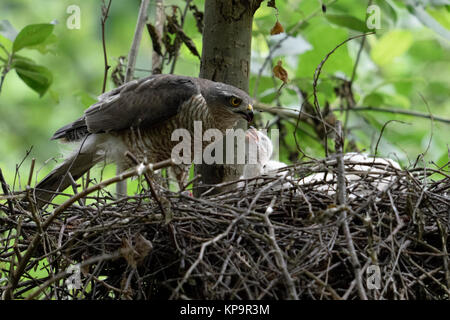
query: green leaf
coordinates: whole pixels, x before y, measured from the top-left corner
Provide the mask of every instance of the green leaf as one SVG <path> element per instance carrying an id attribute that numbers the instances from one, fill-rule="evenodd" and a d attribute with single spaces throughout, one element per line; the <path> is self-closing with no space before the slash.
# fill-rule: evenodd
<path id="1" fill-rule="evenodd" d="M 396 57 L 400 56 L 404 53 L 409 49 L 413 42 L 413 37 L 411 31 L 399 30 L 393 30 L 383 35 L 379 40 L 373 47 L 371 53 L 371 57 L 375 63 L 381 66 L 384 66 L 392 62 Z"/>
<path id="2" fill-rule="evenodd" d="M 56 54 L 55 45 L 57 43 L 57 39 L 56 35 L 52 34 L 50 36 L 41 43 L 36 45 L 30 46 L 29 45 L 28 49 L 34 49 L 38 51 L 42 54 L 46 54 L 50 52 L 51 53 Z"/>
<path id="3" fill-rule="evenodd" d="M 53 80 L 53 76 L 50 70 L 45 67 L 36 64 L 30 59 L 23 57 L 14 57 L 12 65 L 19 77 L 32 89 L 38 93 L 41 98 L 44 95 L 50 86 Z"/>
<path id="4" fill-rule="evenodd" d="M 329 14 L 325 15 L 326 19 L 333 24 L 340 26 L 345 27 L 352 30 L 363 32 L 367 32 L 368 30 L 366 25 L 363 21 L 359 19 L 349 15 L 348 15 Z"/>
<path id="5" fill-rule="evenodd" d="M 12 42 L 4 36 L 0 35 L 0 58 L 4 60 L 5 61 L 8 59 L 11 48 Z"/>
<path id="6" fill-rule="evenodd" d="M 15 39 L 13 45 L 13 51 L 16 52 L 22 49 L 22 48 L 35 46 L 44 42 L 51 34 L 53 32 L 54 26 L 53 24 L 33 24 L 25 27 L 21 30 Z"/>
<path id="7" fill-rule="evenodd" d="M 374 4 L 380 7 L 382 12 L 381 14 L 382 20 L 394 22 L 398 21 L 397 20 L 397 14 L 395 10 L 389 2 L 385 0 L 375 0 Z"/>
<path id="8" fill-rule="evenodd" d="M 382 105 L 384 101 L 383 95 L 382 95 L 378 93 L 371 93 L 365 97 L 364 98 L 362 105 L 365 106 L 367 106 L 378 107 Z"/>
<path id="9" fill-rule="evenodd" d="M 4 35 L 3 36 L 11 41 L 14 41 L 18 33 L 8 20 L 1 20 L 0 23 L 0 35 Z"/>
<path id="10" fill-rule="evenodd" d="M 446 29 L 450 29 L 450 13 L 447 9 L 443 7 L 439 8 L 433 8 L 429 7 L 426 11 L 438 22 Z"/>
<path id="11" fill-rule="evenodd" d="M 386 97 L 385 103 L 387 106 L 391 106 L 396 107 L 402 109 L 410 109 L 411 105 L 411 102 L 409 98 L 399 94 L 393 94 L 395 95 L 390 95 Z"/>
<path id="12" fill-rule="evenodd" d="M 97 99 L 93 96 L 87 92 L 83 91 L 80 90 L 74 94 L 75 96 L 78 100 L 83 106 L 85 108 L 86 108 L 97 102 Z"/>

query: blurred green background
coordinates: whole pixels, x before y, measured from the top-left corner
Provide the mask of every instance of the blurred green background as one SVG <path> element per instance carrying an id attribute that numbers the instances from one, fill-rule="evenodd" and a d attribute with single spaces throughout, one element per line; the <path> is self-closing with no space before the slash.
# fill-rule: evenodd
<path id="1" fill-rule="evenodd" d="M 37 179 L 42 178 L 54 165 L 52 158 L 59 158 L 66 147 L 49 139 L 57 129 L 80 116 L 102 91 L 104 66 L 101 36 L 101 1 L 61 0 L 3 0 L 0 4 L 0 20 L 8 20 L 17 31 L 30 24 L 45 23 L 57 20 L 54 30 L 56 40 L 50 47 L 50 52 L 43 54 L 33 49 L 23 49 L 20 53 L 51 70 L 53 81 L 48 91 L 41 98 L 22 81 L 13 70 L 7 74 L 0 95 L 0 166 L 8 183 L 13 183 L 16 166 L 24 157 L 27 149 L 33 148 L 20 170 L 22 177 L 27 177 L 31 158 L 36 158 Z M 353 89 L 356 105 L 398 109 L 428 113 L 424 98 L 434 116 L 450 118 L 450 67 L 449 42 L 450 14 L 448 1 L 424 1 L 416 6 L 405 1 L 384 0 L 372 2 L 380 7 L 381 28 L 373 35 L 368 37 L 359 62 Z M 301 21 L 305 21 L 273 55 L 272 64 L 282 59 L 284 67 L 289 73 L 290 84 L 311 95 L 314 71 L 323 58 L 342 41 L 363 31 L 368 2 L 357 0 L 325 1 L 327 11 L 323 14 L 319 0 L 276 1 L 278 12 L 265 1 L 256 13 L 253 28 L 250 93 L 265 104 L 276 105 L 276 92 L 282 81 L 273 79 L 270 64 L 261 72 L 261 78 L 257 80 L 260 68 L 273 44 L 281 35 L 271 36 L 270 30 L 278 19 L 288 33 Z M 406 168 L 426 149 L 425 160 L 443 167 L 448 161 L 449 124 L 422 118 L 375 112 L 350 113 L 348 119 L 349 137 L 360 150 L 373 151 L 381 129 L 386 122 L 392 119 L 404 121 L 390 123 L 385 130 L 378 149 L 380 155 L 398 159 Z M 117 64 L 119 56 L 127 56 L 132 41 L 140 0 L 113 0 L 106 26 L 106 41 L 109 64 L 114 68 Z M 337 50 L 324 65 L 318 87 L 320 103 L 329 102 L 331 108 L 338 108 L 342 102 L 335 92 L 342 79 L 351 79 L 361 39 L 349 42 Z M 182 45 L 174 73 L 195 76 L 199 73 L 200 61 Z M 136 77 L 147 76 L 151 67 L 152 46 L 148 33 L 144 31 L 138 58 Z M 298 132 L 299 141 L 304 151 L 311 156 L 323 156 L 323 148 L 314 137 L 314 129 L 301 123 L 302 132 Z M 280 152 L 280 160 L 289 162 L 296 153 L 292 122 L 281 122 L 286 132 Z M 199 53 L 203 44 L 192 13 L 188 12 L 184 27 L 185 32 L 194 42 Z M 65 11 L 71 5 L 78 5 L 81 10 L 81 29 L 67 29 L 66 22 L 70 14 Z M 295 91 L 286 88 L 281 91 L 280 102 L 283 107 L 299 109 L 299 100 Z M 173 14 L 172 5 L 178 5 L 183 11 L 186 1 L 165 1 L 167 14 Z M 12 43 L 0 35 L 0 43 L 10 50 Z M 154 21 L 154 1 L 150 3 L 149 20 Z M 193 4 L 203 11 L 204 1 L 193 0 Z M 273 117 L 268 114 L 262 114 L 260 124 Z M 114 87 L 113 82 L 108 78 L 107 91 Z M 114 168 L 105 170 L 106 175 L 114 174 Z M 345 116 L 337 111 L 336 116 L 341 120 Z M 169 72 L 171 66 L 165 66 L 163 73 Z M 0 50 L 0 57 L 5 58 L 4 52 Z"/>

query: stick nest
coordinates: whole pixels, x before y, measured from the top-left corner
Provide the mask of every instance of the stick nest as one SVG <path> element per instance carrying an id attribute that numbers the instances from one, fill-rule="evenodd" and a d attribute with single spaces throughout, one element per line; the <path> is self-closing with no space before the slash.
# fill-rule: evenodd
<path id="1" fill-rule="evenodd" d="M 0 291 L 6 292 L 12 274 L 11 261 L 18 268 L 23 267 L 24 271 L 14 288 L 10 289 L 13 298 L 70 299 L 335 299 L 357 299 L 366 297 L 370 299 L 449 299 L 450 287 L 448 240 L 450 206 L 449 190 L 450 177 L 443 171 L 422 168 L 405 171 L 387 167 L 381 176 L 390 177 L 385 191 L 374 187 L 374 178 L 366 172 L 351 172 L 359 177 L 356 183 L 346 183 L 346 203 L 339 203 L 336 198 L 338 186 L 334 175 L 337 171 L 336 161 L 330 163 L 322 160 L 287 167 L 288 175 L 263 176 L 245 182 L 238 189 L 237 182 L 228 182 L 227 191 L 213 195 L 209 193 L 197 198 L 184 192 L 172 192 L 156 184 L 155 188 L 159 198 L 157 203 L 145 187 L 139 195 L 115 201 L 102 189 L 90 205 L 72 204 L 44 230 L 39 230 L 36 218 L 20 209 L 15 200 L 0 206 L 5 213 L 1 218 L 1 258 L 3 278 Z M 328 172 L 333 178 L 299 186 L 301 178 L 312 172 Z M 31 242 L 39 231 L 42 235 L 31 259 L 23 263 Z M 37 215 L 41 222 L 51 215 L 55 207 L 51 205 Z M 78 274 L 70 269 L 79 271 L 79 281 L 74 289 L 67 285 Z M 433 181 L 431 174 L 440 175 L 439 181 Z M 346 164 L 346 175 L 352 170 Z"/>

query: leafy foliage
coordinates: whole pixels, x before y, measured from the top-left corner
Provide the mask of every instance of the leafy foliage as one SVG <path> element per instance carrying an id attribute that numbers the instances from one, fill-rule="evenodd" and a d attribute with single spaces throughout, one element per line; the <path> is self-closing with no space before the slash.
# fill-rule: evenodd
<path id="1" fill-rule="evenodd" d="M 31 59 L 17 54 L 17 52 L 25 48 L 32 49 L 36 49 L 43 53 L 47 53 L 47 45 L 53 41 L 55 41 L 55 37 L 50 37 L 54 29 L 54 24 L 31 24 L 26 26 L 17 33 L 7 19 L 0 22 L 0 34 L 11 41 L 12 47 L 10 52 L 3 46 L 4 52 L 6 55 L 4 63 L 1 67 L 3 69 L 2 76 L 2 81 L 0 84 L 0 90 L 7 73 L 14 68 L 16 72 L 22 81 L 42 97 L 47 91 L 53 81 L 53 77 L 51 71 L 45 67 L 37 64 Z M 52 41 L 48 41 L 49 37 Z"/>

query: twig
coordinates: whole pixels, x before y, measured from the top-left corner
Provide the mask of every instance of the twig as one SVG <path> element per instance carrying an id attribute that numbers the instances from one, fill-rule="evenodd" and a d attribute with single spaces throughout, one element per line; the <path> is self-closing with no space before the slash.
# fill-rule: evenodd
<path id="1" fill-rule="evenodd" d="M 366 36 L 364 36 L 361 41 L 361 44 L 357 54 L 356 60 L 353 68 L 352 75 L 350 81 L 350 82 L 352 85 L 356 76 L 356 73 L 362 51 L 363 51 L 366 40 Z M 369 11 L 366 10 L 366 14 L 364 22 L 365 20 L 366 22 L 369 16 Z M 370 7 L 372 4 L 373 0 L 369 0 L 368 3 L 367 7 Z"/>
<path id="2" fill-rule="evenodd" d="M 102 7 L 101 29 L 102 35 L 102 44 L 104 60 L 104 75 L 102 89 L 102 93 L 104 93 L 106 89 L 106 86 L 108 71 L 110 69 L 110 65 L 108 63 L 106 48 L 105 31 L 105 27 L 106 21 L 108 17 L 109 11 L 112 1 L 113 0 L 109 0 L 108 4 L 106 7 L 104 0 L 103 0 Z"/>
<path id="3" fill-rule="evenodd" d="M 0 169 L 0 181 L 3 192 L 7 197 L 8 198 L 6 198 L 10 214 L 13 214 L 14 212 L 13 205 L 10 197 L 12 196 L 9 193 L 8 186 L 4 178 L 1 168 Z M 0 199 L 2 199 L 1 197 Z"/>
<path id="4" fill-rule="evenodd" d="M 26 300 L 32 300 L 35 298 L 53 283 L 71 274 L 64 270 L 55 275 L 39 286 L 39 288 L 27 297 Z M 80 269 L 86 266 L 99 262 L 116 259 L 124 254 L 123 251 L 125 249 L 122 249 L 110 254 L 103 254 L 89 259 L 79 264 Z"/>
<path id="5" fill-rule="evenodd" d="M 150 0 L 142 0 L 140 7 L 133 40 L 128 57 L 128 61 L 126 69 L 125 79 L 124 82 L 128 82 L 133 80 L 135 66 L 143 30 L 146 23 L 147 17 L 147 13 Z M 126 181 L 122 181 L 116 185 L 116 194 L 119 196 L 123 195 L 124 197 L 127 193 L 127 188 Z M 121 169 L 118 165 L 116 169 L 116 174 L 120 174 Z"/>
<path id="6" fill-rule="evenodd" d="M 387 125 L 391 123 L 392 122 L 398 122 L 403 124 L 407 124 L 405 122 L 397 120 L 389 120 L 383 125 L 378 138 L 375 146 L 374 155 L 376 156 L 378 152 L 378 147 L 382 137 L 385 129 L 386 129 Z"/>
<path id="7" fill-rule="evenodd" d="M 172 74 L 174 73 L 177 60 L 178 54 L 182 41 L 178 32 L 177 33 L 177 34 L 174 41 L 175 49 L 174 56 L 171 67 L 170 72 Z M 182 29 L 184 25 L 185 20 L 191 0 L 184 0 L 186 1 L 186 5 L 185 7 L 182 15 L 181 18 L 180 28 Z"/>
<path id="8" fill-rule="evenodd" d="M 298 295 L 295 286 L 294 282 L 289 272 L 287 265 L 280 248 L 276 240 L 275 232 L 274 227 L 269 218 L 269 216 L 273 211 L 272 207 L 275 202 L 275 196 L 268 207 L 264 216 L 265 222 L 269 229 L 269 233 L 268 237 L 274 249 L 275 253 L 276 261 L 279 268 L 281 268 L 283 276 L 284 276 L 288 290 L 289 294 L 289 300 L 298 300 Z"/>
<path id="9" fill-rule="evenodd" d="M 394 109 L 381 108 L 369 106 L 362 106 L 358 107 L 354 107 L 347 110 L 357 112 L 362 111 L 366 111 L 383 112 L 396 114 L 400 114 L 410 116 L 423 118 L 428 119 L 433 119 L 433 120 L 445 123 L 450 124 L 450 119 L 445 118 L 428 114 L 426 114 L 410 110 Z M 337 111 L 342 110 L 339 108 L 332 108 L 331 111 Z M 344 109 L 344 111 L 346 110 L 348 109 Z"/>
<path id="10" fill-rule="evenodd" d="M 418 112 L 409 110 L 380 108 L 368 106 L 359 106 L 361 107 L 345 108 L 344 109 L 338 108 L 331 108 L 330 111 L 345 111 L 362 112 L 366 111 L 381 112 L 396 114 L 400 114 L 408 116 L 417 117 L 428 119 L 432 119 L 439 122 L 450 124 L 450 119 L 428 114 Z M 286 108 L 280 108 L 275 106 L 271 106 L 260 102 L 254 103 L 254 108 L 261 111 L 290 118 L 297 119 L 300 111 Z M 314 118 L 315 116 L 305 112 L 301 110 L 301 115 L 300 120 L 303 121 L 309 118 Z"/>
<path id="11" fill-rule="evenodd" d="M 156 37 L 155 41 L 159 41 L 158 42 L 160 46 L 163 33 L 165 19 L 164 4 L 164 0 L 156 0 L 155 6 L 156 10 L 155 19 L 155 27 Z M 163 57 L 155 50 L 153 50 L 152 57 L 152 74 L 158 74 L 162 73 L 163 63 Z"/>
<path id="12" fill-rule="evenodd" d="M 0 94 L 3 86 L 4 80 L 7 74 L 11 69 L 12 61 L 13 54 L 8 53 L 8 52 L 5 47 L 1 44 L 0 43 L 0 47 L 5 51 L 8 56 L 7 64 L 3 65 L 3 68 L 0 80 Z"/>
<path id="13" fill-rule="evenodd" d="M 336 300 L 343 300 L 343 298 L 339 296 L 331 286 L 323 281 L 308 270 L 304 270 L 303 273 L 304 273 L 309 277 L 319 283 L 320 285 L 328 290 L 333 298 Z"/>
<path id="14" fill-rule="evenodd" d="M 322 114 L 318 100 L 317 93 L 317 86 L 321 71 L 325 63 L 332 54 L 339 48 L 348 42 L 355 39 L 369 35 L 374 34 L 374 32 L 365 33 L 360 35 L 354 36 L 349 38 L 337 45 L 334 49 L 330 51 L 320 63 L 315 70 L 314 75 L 313 84 L 313 88 L 314 104 L 315 110 L 323 126 L 324 132 L 324 136 L 325 156 L 328 156 L 328 151 L 327 128 L 326 123 L 323 118 Z"/>
<path id="15" fill-rule="evenodd" d="M 135 31 L 131 48 L 128 57 L 128 62 L 126 70 L 125 82 L 131 81 L 133 79 L 135 66 L 139 47 L 142 36 L 142 32 L 147 20 L 147 12 L 150 0 L 142 0 L 140 7 Z"/>
<path id="16" fill-rule="evenodd" d="M 336 135 L 335 144 L 337 160 L 337 180 L 338 185 L 337 196 L 338 203 L 341 207 L 346 205 L 346 195 L 345 172 L 345 168 L 343 158 L 343 145 L 344 139 L 342 135 L 342 131 L 341 122 L 337 120 L 336 125 Z M 341 214 L 341 218 L 343 230 L 347 241 L 347 244 L 352 263 L 354 269 L 355 279 L 359 296 L 363 300 L 367 300 L 367 296 L 363 286 L 361 274 L 361 266 L 356 253 L 347 219 L 347 210 L 344 209 Z"/>

